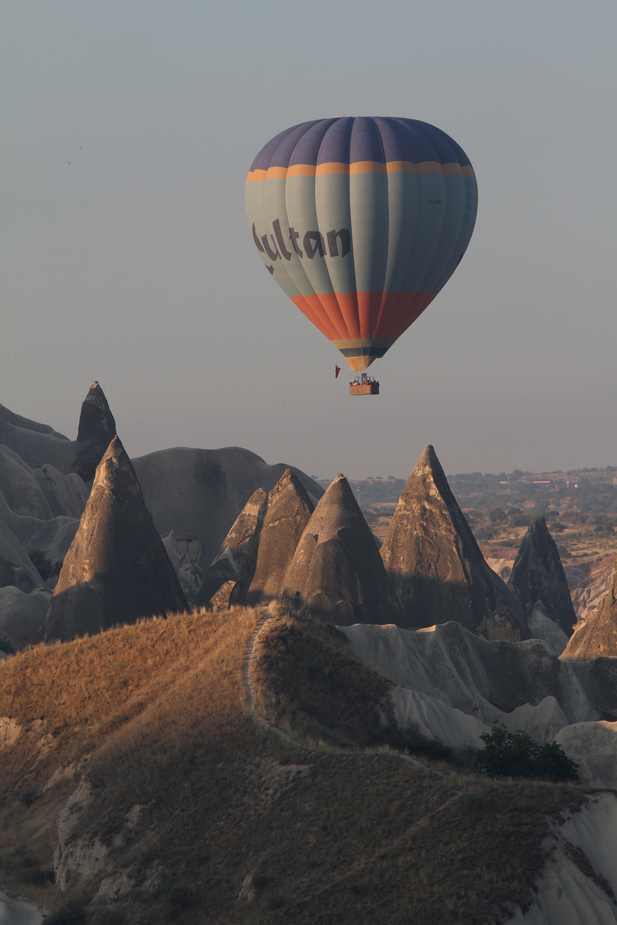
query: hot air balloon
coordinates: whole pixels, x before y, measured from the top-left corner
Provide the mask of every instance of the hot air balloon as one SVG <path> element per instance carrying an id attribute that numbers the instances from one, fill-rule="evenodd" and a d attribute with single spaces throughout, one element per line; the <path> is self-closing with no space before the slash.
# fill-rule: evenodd
<path id="1" fill-rule="evenodd" d="M 387 117 L 343 117 L 304 122 L 279 133 L 263 147 L 254 160 L 246 177 L 246 204 L 253 241 L 269 273 L 306 317 L 341 351 L 351 369 L 362 374 L 352 383 L 351 394 L 377 394 L 380 386 L 364 373 L 425 310 L 456 269 L 470 241 L 477 212 L 477 188 L 473 167 L 461 147 L 443 131 L 424 121 Z"/>

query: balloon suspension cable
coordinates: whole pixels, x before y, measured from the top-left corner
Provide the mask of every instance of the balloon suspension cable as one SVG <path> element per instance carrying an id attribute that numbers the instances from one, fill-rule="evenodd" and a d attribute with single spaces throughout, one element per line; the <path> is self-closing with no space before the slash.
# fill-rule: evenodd
<path id="1" fill-rule="evenodd" d="M 371 395 L 380 395 L 380 385 L 378 381 L 364 373 L 349 382 L 349 391 L 350 395 L 360 396 Z"/>

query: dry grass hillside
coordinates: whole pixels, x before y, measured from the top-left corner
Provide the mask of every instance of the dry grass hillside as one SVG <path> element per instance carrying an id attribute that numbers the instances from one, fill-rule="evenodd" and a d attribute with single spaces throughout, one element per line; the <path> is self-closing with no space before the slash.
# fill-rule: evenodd
<path id="1" fill-rule="evenodd" d="M 334 628 L 306 624 L 279 612 L 239 609 L 145 621 L 72 642 L 29 650 L 0 664 L 0 859 L 0 882 L 58 912 L 55 922 L 240 925 L 403 923 L 489 923 L 503 920 L 514 903 L 527 904 L 542 862 L 542 844 L 553 820 L 586 798 L 580 788 L 529 782 L 493 781 L 406 756 L 386 747 L 389 683 L 354 660 L 343 637 Z M 49 878 L 55 860 L 55 885 Z"/>

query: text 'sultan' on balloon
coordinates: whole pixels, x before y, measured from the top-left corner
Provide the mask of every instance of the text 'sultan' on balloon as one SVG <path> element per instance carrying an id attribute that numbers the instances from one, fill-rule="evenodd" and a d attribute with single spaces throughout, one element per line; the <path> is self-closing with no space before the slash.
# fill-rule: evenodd
<path id="1" fill-rule="evenodd" d="M 403 118 L 346 117 L 305 122 L 283 131 L 265 145 L 254 160 L 246 180 L 246 203 L 253 241 L 269 272 L 297 307 L 340 350 L 353 370 L 364 371 L 376 358 L 381 357 L 427 307 L 455 270 L 469 243 L 477 214 L 477 188 L 473 167 L 461 147 L 443 131 L 427 123 Z"/>

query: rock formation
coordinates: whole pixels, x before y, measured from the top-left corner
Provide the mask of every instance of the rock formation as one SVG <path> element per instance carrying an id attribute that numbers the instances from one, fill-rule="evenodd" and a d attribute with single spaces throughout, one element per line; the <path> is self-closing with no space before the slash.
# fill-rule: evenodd
<path id="1" fill-rule="evenodd" d="M 88 495 L 88 487 L 81 477 L 74 472 L 66 474 L 61 472 L 49 464 L 45 464 L 39 468 L 32 470 L 33 475 L 40 487 L 46 499 L 53 517 L 66 516 L 76 519 L 80 517 Z"/>
<path id="2" fill-rule="evenodd" d="M 15 534 L 7 524 L 0 521 L 0 588 L 7 586 L 12 586 L 24 592 L 28 592 L 45 586 L 45 581 Z"/>
<path id="3" fill-rule="evenodd" d="M 202 581 L 212 561 L 218 553 L 229 529 L 253 492 L 260 487 L 269 492 L 287 469 L 282 465 L 269 465 L 256 454 L 242 448 L 230 447 L 212 450 L 187 448 L 175 448 L 154 452 L 133 461 L 146 503 L 161 536 L 166 538 L 171 531 L 185 543 L 198 542 L 200 551 L 198 567 Z M 323 492 L 315 482 L 298 470 L 291 468 L 311 499 L 316 502 Z"/>
<path id="4" fill-rule="evenodd" d="M 82 405 L 79 422 L 74 470 L 84 481 L 89 482 L 94 476 L 97 467 L 110 442 L 116 434 L 116 423 L 104 393 L 99 383 L 95 380 L 91 385 Z"/>
<path id="5" fill-rule="evenodd" d="M 194 603 L 198 601 L 203 581 L 201 566 L 201 544 L 197 539 L 177 537 L 173 530 L 163 538 L 163 543 L 170 560 L 177 574 L 182 588 L 189 602 Z"/>
<path id="6" fill-rule="evenodd" d="M 487 565 L 469 526 L 451 490 L 433 447 L 428 445 L 420 456 L 396 507 L 381 551 L 389 579 L 390 594 L 397 624 L 407 627 L 421 627 L 454 620 L 489 639 L 517 640 L 527 636 L 526 622 L 520 603 L 502 580 Z"/>
<path id="7" fill-rule="evenodd" d="M 574 607 L 580 622 L 596 614 L 606 594 L 615 566 L 615 557 L 614 552 L 608 554 L 602 553 L 582 563 L 577 562 L 569 568 L 567 575 Z"/>
<path id="8" fill-rule="evenodd" d="M 259 540 L 255 570 L 250 586 L 248 596 L 249 601 L 254 603 L 277 598 L 281 592 L 286 571 L 293 557 L 298 543 L 314 509 L 313 504 L 301 482 L 291 469 L 287 469 L 269 494 L 267 507 Z"/>
<path id="9" fill-rule="evenodd" d="M 0 640 L 8 641 L 14 650 L 43 640 L 45 632 L 45 618 L 50 598 L 49 589 L 54 587 L 65 554 L 73 538 L 87 495 L 86 485 L 78 475 L 71 471 L 75 453 L 75 444 L 51 428 L 19 416 L 0 406 Z"/>
<path id="10" fill-rule="evenodd" d="M 14 413 L 0 405 L 0 444 L 12 451 L 30 470 L 46 469 L 50 471 L 43 474 L 43 483 L 50 481 L 60 483 L 62 475 L 75 479 L 78 474 L 84 481 L 90 481 L 101 458 L 116 431 L 115 421 L 103 392 L 97 381 L 91 385 L 81 409 L 77 440 L 73 441 L 49 427 L 30 420 Z M 75 488 L 79 491 L 79 485 L 75 482 Z M 44 491 L 50 486 L 43 485 Z M 69 513 L 64 509 L 59 513 Z M 56 491 L 52 485 L 52 494 Z"/>
<path id="11" fill-rule="evenodd" d="M 560 625 L 548 616 L 542 602 L 538 601 L 534 606 L 528 617 L 529 636 L 534 639 L 541 639 L 547 647 L 550 653 L 558 657 L 564 650 L 567 645 L 569 638 Z"/>
<path id="12" fill-rule="evenodd" d="M 482 746 L 481 735 L 497 722 L 513 731 L 524 731 L 537 741 L 560 741 L 573 758 L 581 763 L 582 777 L 598 786 L 617 786 L 617 660 L 602 658 L 586 662 L 565 661 L 551 655 L 543 643 L 535 639 L 518 642 L 490 642 L 452 622 L 412 632 L 393 626 L 344 626 L 341 631 L 349 640 L 356 657 L 396 685 L 392 695 L 395 716 L 402 729 L 413 730 L 452 748 Z"/>
<path id="13" fill-rule="evenodd" d="M 131 622 L 141 617 L 186 609 L 186 600 L 146 505 L 133 467 L 117 435 L 112 440 L 97 469 L 93 486 L 76 534 L 64 561 L 51 603 L 47 621 L 47 638 L 67 640 L 77 635 L 94 633 L 115 624 Z"/>
<path id="14" fill-rule="evenodd" d="M 346 625 L 360 622 L 373 623 L 384 622 L 387 595 L 385 570 L 373 535 L 357 503 L 346 478 L 340 473 L 324 493 L 306 526 L 285 576 L 282 593 L 291 600 L 295 599 L 310 611 L 317 613 L 332 623 Z"/>
<path id="15" fill-rule="evenodd" d="M 85 483 L 75 474 L 64 475 L 50 465 L 33 470 L 11 450 L 0 445 L 0 520 L 27 546 L 33 533 L 39 533 L 43 527 L 53 531 L 53 525 L 60 521 L 70 519 L 76 522 L 81 514 L 87 496 Z"/>
<path id="16" fill-rule="evenodd" d="M 240 584 L 233 580 L 228 580 L 223 583 L 213 595 L 209 598 L 208 603 L 209 608 L 216 611 L 223 611 L 243 602 L 246 594 L 246 588 L 242 588 Z"/>
<path id="17" fill-rule="evenodd" d="M 21 551 L 13 561 L 23 560 L 25 555 L 41 576 L 37 580 L 36 586 L 43 581 L 47 586 L 53 588 L 58 575 L 65 555 L 70 545 L 78 525 L 78 519 L 74 517 L 58 516 L 47 519 L 42 519 L 25 514 L 17 514 L 9 506 L 4 497 L 0 482 L 0 537 L 11 538 L 15 549 L 21 546 Z"/>
<path id="18" fill-rule="evenodd" d="M 576 621 L 576 616 L 572 603 L 567 581 L 557 547 L 549 531 L 544 518 L 537 518 L 529 527 L 520 547 L 512 572 L 510 583 L 522 603 L 525 614 L 529 620 L 538 603 L 542 604 L 545 614 L 559 625 L 565 633 L 569 636 Z"/>
<path id="19" fill-rule="evenodd" d="M 50 464 L 63 473 L 70 473 L 75 455 L 74 443 L 48 426 L 33 421 L 12 412 L 0 404 L 0 444 L 12 450 L 30 467 L 37 468 L 45 464 Z"/>
<path id="20" fill-rule="evenodd" d="M 93 383 L 83 404 L 79 424 L 78 440 L 72 441 L 47 426 L 20 416 L 0 405 L 0 587 L 12 586 L 26 592 L 41 587 L 53 590 L 64 557 L 73 538 L 88 496 L 89 484 L 83 478 L 91 478 L 111 436 L 115 433 L 115 422 L 100 385 Z M 178 448 L 152 453 L 133 462 L 145 499 L 188 601 L 199 603 L 206 572 L 231 526 L 254 490 L 270 491 L 285 470 L 284 465 L 269 465 L 251 451 L 233 447 L 216 450 Z M 298 470 L 292 470 L 314 501 L 323 493 L 319 485 Z M 33 604 L 33 613 L 41 608 Z"/>
<path id="21" fill-rule="evenodd" d="M 206 574 L 199 599 L 205 603 L 226 583 L 231 581 L 236 589 L 236 596 L 239 600 L 246 595 L 255 571 L 260 536 L 268 503 L 268 493 L 263 489 L 257 489 L 251 496 L 229 530 L 219 553 L 213 561 Z"/>
<path id="22" fill-rule="evenodd" d="M 7 447 L 0 445 L 0 490 L 8 507 L 17 515 L 28 515 L 42 520 L 51 518 L 52 512 L 48 500 L 42 487 L 31 468 L 13 451 Z"/>
<path id="23" fill-rule="evenodd" d="M 0 639 L 7 639 L 15 651 L 42 641 L 44 637 L 46 615 L 48 610 L 50 598 L 49 592 L 41 590 L 36 590 L 29 593 L 25 593 L 14 586 L 0 587 Z"/>
<path id="24" fill-rule="evenodd" d="M 585 660 L 603 657 L 617 657 L 617 566 L 613 573 L 609 588 L 596 613 L 589 616 L 576 626 L 567 646 L 562 655 L 562 659 L 572 659 Z"/>

